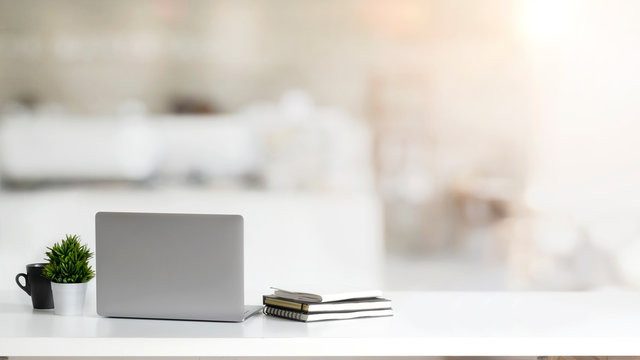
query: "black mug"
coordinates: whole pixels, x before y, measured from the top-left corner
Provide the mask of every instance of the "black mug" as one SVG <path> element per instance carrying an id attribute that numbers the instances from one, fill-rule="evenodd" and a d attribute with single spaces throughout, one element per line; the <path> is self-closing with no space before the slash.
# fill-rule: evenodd
<path id="1" fill-rule="evenodd" d="M 26 273 L 21 273 L 17 274 L 15 279 L 18 286 L 28 294 L 31 296 L 33 308 L 38 309 L 53 309 L 54 307 L 53 299 L 50 280 L 46 279 L 43 275 L 43 269 L 46 263 L 35 263 L 26 265 Z M 20 278 L 24 277 L 25 281 L 25 285 L 21 285 Z"/>

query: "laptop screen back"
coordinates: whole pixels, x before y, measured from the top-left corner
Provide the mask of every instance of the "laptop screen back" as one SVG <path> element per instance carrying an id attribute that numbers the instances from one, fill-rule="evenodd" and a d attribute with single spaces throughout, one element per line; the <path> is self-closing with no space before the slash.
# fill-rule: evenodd
<path id="1" fill-rule="evenodd" d="M 244 308 L 243 259 L 243 218 L 237 215 L 174 214 L 98 212 L 96 216 L 96 261 L 97 311 L 101 316 L 147 318 L 232 321 L 242 321 Z"/>

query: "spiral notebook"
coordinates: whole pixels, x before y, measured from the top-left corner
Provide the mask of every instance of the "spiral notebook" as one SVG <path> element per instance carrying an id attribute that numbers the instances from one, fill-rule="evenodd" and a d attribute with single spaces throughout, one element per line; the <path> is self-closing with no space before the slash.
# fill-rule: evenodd
<path id="1" fill-rule="evenodd" d="M 352 311 L 373 310 L 386 309 L 391 308 L 391 300 L 382 298 L 374 298 L 354 299 L 341 301 L 314 303 L 277 297 L 272 295 L 263 295 L 263 304 L 272 307 L 283 308 L 287 310 L 291 310 L 304 313 L 331 312 L 343 312 Z"/>
<path id="2" fill-rule="evenodd" d="M 331 320 L 340 320 L 360 318 L 393 316 L 393 310 L 389 308 L 390 309 L 369 310 L 348 312 L 341 312 L 319 313 L 310 314 L 289 310 L 267 306 L 265 306 L 263 312 L 268 315 L 305 322 L 309 322 Z"/>

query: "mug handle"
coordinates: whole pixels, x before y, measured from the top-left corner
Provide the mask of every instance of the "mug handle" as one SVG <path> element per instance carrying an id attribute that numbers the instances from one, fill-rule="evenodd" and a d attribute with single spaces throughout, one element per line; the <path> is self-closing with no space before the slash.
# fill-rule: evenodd
<path id="1" fill-rule="evenodd" d="M 31 295 L 31 290 L 27 275 L 23 273 L 20 273 L 16 275 L 15 280 L 18 286 L 23 290 L 29 295 Z M 24 277 L 25 281 L 25 285 L 23 287 L 19 279 L 22 277 Z"/>

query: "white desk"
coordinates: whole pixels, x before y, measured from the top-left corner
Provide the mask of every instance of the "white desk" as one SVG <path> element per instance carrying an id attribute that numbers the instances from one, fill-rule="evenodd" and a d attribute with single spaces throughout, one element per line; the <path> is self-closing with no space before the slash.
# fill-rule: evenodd
<path id="1" fill-rule="evenodd" d="M 396 312 L 394 317 L 311 323 L 307 324 L 258 315 L 242 323 L 224 323 L 100 318 L 90 309 L 85 317 L 56 317 L 52 312 L 32 310 L 27 296 L 17 290 L 0 292 L 0 356 L 255 356 L 513 356 L 562 355 L 640 355 L 640 294 L 634 293 L 388 293 Z"/>

